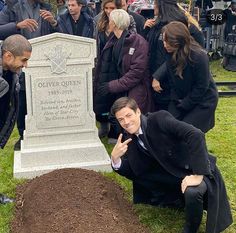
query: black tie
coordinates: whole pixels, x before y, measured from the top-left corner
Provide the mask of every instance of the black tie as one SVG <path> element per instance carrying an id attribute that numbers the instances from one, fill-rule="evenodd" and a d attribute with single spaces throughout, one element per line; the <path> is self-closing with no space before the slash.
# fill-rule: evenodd
<path id="1" fill-rule="evenodd" d="M 143 144 L 144 145 L 140 144 L 145 150 L 147 150 L 146 146 L 146 142 L 145 138 L 143 134 L 139 134 L 138 137 L 139 139 Z"/>
<path id="2" fill-rule="evenodd" d="M 143 134 L 139 134 L 138 136 L 140 140 L 144 143 L 145 142 L 145 138 Z"/>

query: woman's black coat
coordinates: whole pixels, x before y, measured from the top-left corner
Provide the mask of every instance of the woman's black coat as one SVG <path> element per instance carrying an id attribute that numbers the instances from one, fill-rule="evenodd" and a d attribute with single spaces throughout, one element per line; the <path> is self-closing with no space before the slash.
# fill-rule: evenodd
<path id="1" fill-rule="evenodd" d="M 145 28 L 146 38 L 149 43 L 149 67 L 151 75 L 153 75 L 167 59 L 167 52 L 164 47 L 163 42 L 162 28 L 168 23 L 160 21 L 154 27 L 149 30 Z M 156 104 L 156 110 L 163 109 L 167 110 L 167 106 L 169 102 L 169 97 L 170 95 L 168 81 L 163 79 L 161 82 L 161 86 L 163 90 L 161 93 L 159 93 L 153 90 L 153 94 L 154 100 Z M 198 28 L 192 24 L 189 27 L 189 31 L 192 37 L 203 47 L 204 47 L 204 37 L 202 32 L 198 30 Z"/>
<path id="2" fill-rule="evenodd" d="M 217 106 L 218 100 L 218 92 L 214 81 L 210 73 L 209 66 L 209 61 L 208 56 L 204 50 L 200 49 L 197 51 L 191 51 L 191 61 L 188 59 L 181 78 L 175 74 L 175 66 L 172 65 L 172 60 L 171 56 L 168 56 L 166 64 L 166 70 L 156 75 L 153 76 L 157 79 L 162 79 L 163 77 L 168 80 L 168 82 L 170 89 L 170 101 L 168 107 L 168 111 L 176 118 L 183 121 L 193 125 L 198 128 L 205 132 L 209 131 L 215 124 L 215 111 Z"/>

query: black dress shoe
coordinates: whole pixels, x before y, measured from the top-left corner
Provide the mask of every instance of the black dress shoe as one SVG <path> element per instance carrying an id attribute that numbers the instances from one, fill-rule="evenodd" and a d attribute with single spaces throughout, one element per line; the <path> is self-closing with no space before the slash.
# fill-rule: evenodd
<path id="1" fill-rule="evenodd" d="M 3 194 L 0 194 L 0 204 L 5 204 L 14 202 L 14 199 L 10 198 Z"/>
<path id="2" fill-rule="evenodd" d="M 20 151 L 21 149 L 21 140 L 24 140 L 21 138 L 20 137 L 16 143 L 15 143 L 14 147 L 14 151 Z"/>

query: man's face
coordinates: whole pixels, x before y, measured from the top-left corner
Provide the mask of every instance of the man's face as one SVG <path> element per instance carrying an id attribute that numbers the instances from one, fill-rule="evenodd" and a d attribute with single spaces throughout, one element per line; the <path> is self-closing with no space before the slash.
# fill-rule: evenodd
<path id="1" fill-rule="evenodd" d="M 73 17 L 73 15 L 75 16 L 79 14 L 81 10 L 82 6 L 82 4 L 79 4 L 75 1 L 77 0 L 68 0 L 68 8 L 69 12 Z"/>
<path id="2" fill-rule="evenodd" d="M 141 113 L 140 109 L 137 109 L 136 112 L 130 108 L 129 107 L 125 107 L 123 108 L 117 112 L 116 112 L 115 116 L 118 121 L 123 129 L 124 129 L 130 134 L 137 134 L 141 125 L 141 121 L 140 119 Z"/>
<path id="3" fill-rule="evenodd" d="M 7 51 L 6 53 L 8 53 L 4 56 L 4 60 L 6 61 L 2 61 L 5 63 L 5 67 L 12 72 L 16 73 L 20 73 L 22 68 L 27 67 L 27 63 L 31 55 L 31 52 L 24 51 L 22 56 L 14 56 L 11 52 Z"/>

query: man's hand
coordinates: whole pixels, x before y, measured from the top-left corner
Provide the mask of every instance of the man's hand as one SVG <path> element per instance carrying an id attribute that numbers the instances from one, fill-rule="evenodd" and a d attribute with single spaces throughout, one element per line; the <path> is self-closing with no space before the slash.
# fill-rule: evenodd
<path id="1" fill-rule="evenodd" d="M 160 85 L 160 82 L 154 78 L 153 77 L 152 85 L 153 89 L 157 92 L 159 93 L 163 90 Z"/>
<path id="2" fill-rule="evenodd" d="M 32 19 L 26 19 L 22 21 L 17 23 L 16 25 L 17 29 L 27 29 L 31 32 L 32 32 L 36 31 L 38 27 L 38 22 L 37 24 L 36 20 Z"/>
<path id="3" fill-rule="evenodd" d="M 40 15 L 43 19 L 47 21 L 51 24 L 55 24 L 56 23 L 56 19 L 55 21 L 54 17 L 50 11 L 44 10 L 40 10 Z"/>
<path id="4" fill-rule="evenodd" d="M 154 19 L 148 19 L 145 21 L 144 28 L 145 29 L 147 27 L 151 28 L 156 24 L 156 20 Z"/>
<path id="5" fill-rule="evenodd" d="M 118 138 L 117 142 L 112 151 L 111 156 L 114 163 L 117 163 L 121 157 L 125 154 L 128 148 L 128 143 L 132 141 L 131 137 L 122 143 L 122 136 L 124 135 L 120 134 Z"/>
<path id="6" fill-rule="evenodd" d="M 181 189 L 182 193 L 184 193 L 187 187 L 190 186 L 197 186 L 201 183 L 203 179 L 203 175 L 189 175 L 191 176 L 186 176 L 182 181 L 181 185 Z"/>

